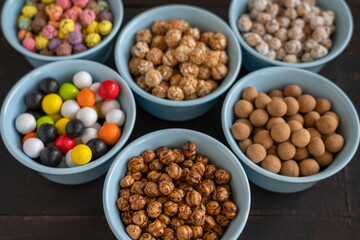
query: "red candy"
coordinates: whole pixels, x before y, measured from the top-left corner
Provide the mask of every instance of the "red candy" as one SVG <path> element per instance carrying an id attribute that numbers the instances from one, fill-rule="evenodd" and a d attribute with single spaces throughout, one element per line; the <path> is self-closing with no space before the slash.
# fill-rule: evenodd
<path id="1" fill-rule="evenodd" d="M 118 95 L 120 91 L 120 89 L 118 85 L 115 81 L 111 80 L 106 80 L 102 82 L 99 87 L 98 92 L 101 97 L 106 100 L 110 100 L 115 99 Z"/>
<path id="2" fill-rule="evenodd" d="M 76 145 L 76 143 L 74 139 L 66 135 L 61 135 L 55 140 L 54 145 L 55 147 L 59 148 L 60 151 L 65 155 L 69 150 L 73 149 Z"/>

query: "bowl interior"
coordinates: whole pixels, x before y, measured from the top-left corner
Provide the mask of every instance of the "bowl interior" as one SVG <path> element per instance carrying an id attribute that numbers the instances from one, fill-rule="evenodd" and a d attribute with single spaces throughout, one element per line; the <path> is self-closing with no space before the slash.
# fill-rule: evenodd
<path id="1" fill-rule="evenodd" d="M 4 35 L 7 40 L 15 49 L 21 53 L 36 59 L 39 59 L 47 61 L 64 60 L 68 60 L 72 59 L 81 58 L 95 52 L 112 40 L 117 33 L 119 29 L 122 22 L 124 12 L 123 5 L 121 0 L 108 0 L 109 5 L 114 17 L 113 26 L 112 31 L 103 39 L 101 43 L 94 47 L 84 52 L 67 56 L 48 56 L 42 55 L 35 53 L 29 51 L 24 48 L 17 38 L 17 20 L 20 15 L 23 6 L 25 1 L 13 0 L 7 0 L 3 7 L 1 19 L 1 25 Z"/>
<path id="2" fill-rule="evenodd" d="M 228 25 L 224 21 L 214 14 L 206 10 L 196 7 L 184 5 L 168 5 L 166 6 L 158 7 L 147 10 L 134 18 L 124 27 L 117 41 L 114 54 L 117 67 L 120 73 L 136 93 L 152 101 L 162 104 L 170 104 L 176 106 L 182 106 L 204 102 L 222 94 L 230 86 L 237 76 L 241 63 L 241 51 L 235 36 Z M 229 58 L 228 69 L 228 73 L 225 79 L 223 79 L 221 84 L 218 89 L 209 95 L 199 99 L 188 101 L 181 101 L 179 102 L 158 98 L 146 92 L 139 87 L 138 87 L 130 73 L 128 67 L 128 63 L 130 60 L 130 49 L 135 43 L 135 36 L 138 31 L 150 28 L 155 20 L 168 20 L 173 18 L 187 20 L 191 27 L 195 27 L 199 28 L 201 33 L 208 31 L 219 32 L 225 35 L 228 41 L 227 52 Z"/>
<path id="3" fill-rule="evenodd" d="M 83 171 L 95 167 L 108 160 L 124 145 L 131 133 L 134 125 L 136 112 L 135 101 L 131 91 L 124 80 L 113 70 L 101 64 L 85 60 L 71 60 L 52 63 L 36 69 L 30 72 L 17 82 L 8 94 L 3 104 L 1 114 L 1 134 L 6 146 L 13 156 L 25 165 L 37 171 L 46 173 L 63 174 L 73 173 Z M 111 150 L 102 157 L 88 164 L 82 166 L 71 168 L 58 168 L 48 167 L 36 162 L 24 154 L 21 143 L 22 137 L 17 131 L 14 124 L 17 116 L 26 111 L 26 107 L 24 103 L 24 96 L 31 90 L 39 89 L 39 83 L 43 78 L 52 77 L 58 80 L 60 84 L 67 82 L 72 82 L 73 75 L 79 71 L 86 71 L 90 73 L 94 81 L 99 82 L 109 79 L 116 81 L 120 87 L 120 93 L 118 97 L 122 109 L 126 114 L 126 119 L 121 137 L 117 144 L 113 146 Z"/>
<path id="4" fill-rule="evenodd" d="M 318 181 L 334 174 L 339 171 L 350 161 L 357 149 L 359 142 L 359 121 L 357 113 L 352 103 L 342 90 L 330 81 L 319 75 L 303 70 L 293 68 L 277 67 L 272 67 L 256 71 L 246 76 L 236 83 L 229 92 L 224 102 L 222 113 L 222 121 L 224 133 L 232 149 L 241 160 L 250 167 L 264 175 L 279 180 L 289 182 L 305 182 Z M 253 86 L 259 91 L 267 93 L 274 89 L 282 89 L 289 84 L 296 84 L 300 86 L 304 93 L 310 94 L 317 98 L 322 97 L 329 99 L 332 105 L 331 111 L 334 111 L 340 117 L 340 123 L 337 132 L 343 136 L 345 141 L 344 148 L 336 156 L 332 164 L 316 175 L 305 177 L 292 178 L 272 173 L 260 167 L 247 158 L 245 154 L 241 151 L 231 133 L 231 127 L 236 118 L 233 112 L 233 106 L 239 100 L 244 89 L 249 86 Z"/>
<path id="5" fill-rule="evenodd" d="M 124 148 L 114 161 L 106 177 L 103 193 L 103 201 L 106 218 L 113 232 L 118 239 L 130 239 L 124 230 L 124 226 L 120 219 L 119 212 L 116 206 L 116 202 L 118 198 L 119 180 L 125 176 L 127 169 L 127 162 L 132 156 L 136 156 L 148 149 L 156 149 L 162 146 L 166 146 L 176 148 L 180 148 L 184 142 L 191 140 L 197 145 L 197 152 L 209 157 L 209 162 L 215 164 L 217 168 L 222 168 L 228 170 L 231 174 L 231 180 L 230 182 L 232 194 L 232 199 L 237 205 L 239 209 L 237 217 L 231 222 L 222 239 L 235 239 L 241 232 L 246 222 L 248 216 L 250 205 L 250 192 L 247 178 L 243 169 L 234 155 L 221 143 L 213 138 L 201 133 L 190 130 L 180 129 L 167 129 L 150 133 L 139 138 Z"/>
<path id="6" fill-rule="evenodd" d="M 352 33 L 353 29 L 353 25 L 352 16 L 350 11 L 345 1 L 341 0 L 317 0 L 316 5 L 325 10 L 330 10 L 334 11 L 336 15 L 335 22 L 335 27 L 336 29 L 331 38 L 333 41 L 333 46 L 328 55 L 318 60 L 312 62 L 306 63 L 302 63 L 296 64 L 296 67 L 308 67 L 322 64 L 327 62 L 334 58 L 342 52 L 347 45 L 350 40 Z M 273 60 L 262 55 L 250 46 L 244 41 L 240 32 L 237 25 L 237 22 L 242 13 L 247 12 L 247 3 L 250 1 L 241 1 L 233 0 L 230 6 L 229 13 L 229 21 L 232 28 L 235 34 L 239 40 L 243 48 L 250 52 L 254 55 L 261 59 L 276 65 L 287 66 L 294 66 L 294 64 L 287 63 L 277 60 Z"/>

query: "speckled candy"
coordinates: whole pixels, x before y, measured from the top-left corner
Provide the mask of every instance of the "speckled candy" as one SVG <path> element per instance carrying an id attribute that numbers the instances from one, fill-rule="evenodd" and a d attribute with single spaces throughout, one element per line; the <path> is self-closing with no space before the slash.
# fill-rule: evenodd
<path id="1" fill-rule="evenodd" d="M 58 38 L 55 38 L 51 39 L 48 45 L 48 47 L 51 51 L 56 52 L 56 49 L 62 44 L 62 40 Z"/>
<path id="2" fill-rule="evenodd" d="M 100 15 L 100 21 L 107 20 L 112 22 L 113 20 L 113 14 L 111 12 L 107 11 L 103 11 Z"/>
<path id="3" fill-rule="evenodd" d="M 65 10 L 69 9 L 71 7 L 71 3 L 70 0 L 56 0 L 56 5 L 57 5 L 61 7 Z"/>
<path id="4" fill-rule="evenodd" d="M 49 44 L 49 40 L 44 37 L 40 34 L 35 38 L 35 46 L 37 50 L 41 50 L 47 48 L 48 44 Z"/>
<path id="5" fill-rule="evenodd" d="M 63 14 L 62 18 L 65 19 L 70 19 L 75 22 L 77 22 L 79 16 L 78 12 L 73 9 L 69 9 Z"/>
<path id="6" fill-rule="evenodd" d="M 101 38 L 99 34 L 97 33 L 92 33 L 88 35 L 87 35 L 85 40 L 86 44 L 89 48 L 93 47 L 97 45 L 101 42 Z"/>
<path id="7" fill-rule="evenodd" d="M 23 29 L 24 30 L 29 31 L 31 30 L 31 26 L 32 20 L 29 18 L 28 18 L 25 17 L 21 19 L 18 24 L 19 29 Z"/>
<path id="8" fill-rule="evenodd" d="M 54 26 L 49 24 L 45 26 L 42 31 L 44 37 L 50 40 L 58 36 L 58 32 Z"/>
<path id="9" fill-rule="evenodd" d="M 69 34 L 70 32 L 74 31 L 75 25 L 74 21 L 73 21 L 70 19 L 65 19 L 60 22 L 60 31 L 65 34 Z"/>
<path id="10" fill-rule="evenodd" d="M 82 44 L 78 44 L 73 46 L 73 50 L 74 54 L 80 53 L 86 51 L 87 49 L 88 48 L 84 45 Z"/>
<path id="11" fill-rule="evenodd" d="M 97 3 L 99 8 L 99 12 L 108 11 L 109 9 L 109 3 L 108 5 L 107 1 L 105 1 L 101 0 L 103 1 L 98 1 Z"/>
<path id="12" fill-rule="evenodd" d="M 82 8 L 84 8 L 88 2 L 88 0 L 72 0 L 72 1 L 74 5 L 74 6 Z"/>
<path id="13" fill-rule="evenodd" d="M 27 5 L 23 7 L 22 12 L 25 17 L 32 18 L 36 15 L 37 11 L 37 8 L 35 6 Z"/>
<path id="14" fill-rule="evenodd" d="M 83 37 L 82 39 L 82 34 L 78 31 L 74 31 L 70 33 L 69 34 L 67 39 L 69 42 L 69 43 L 73 45 L 80 44 L 82 43 Z"/>
<path id="15" fill-rule="evenodd" d="M 35 40 L 32 38 L 31 38 L 28 37 L 24 39 L 22 43 L 23 47 L 28 50 L 31 51 L 35 52 L 36 51 L 35 44 Z"/>
<path id="16" fill-rule="evenodd" d="M 57 48 L 56 52 L 57 56 L 67 56 L 71 55 L 72 48 L 69 44 L 65 43 L 63 43 Z"/>
<path id="17" fill-rule="evenodd" d="M 101 35 L 105 36 L 109 34 L 111 32 L 112 28 L 112 24 L 111 22 L 107 20 L 104 20 L 99 23 L 99 31 Z"/>
<path id="18" fill-rule="evenodd" d="M 60 20 L 61 17 L 63 13 L 63 9 L 60 6 L 54 5 L 52 6 L 51 6 L 47 12 L 48 15 L 50 19 L 55 21 Z"/>
<path id="19" fill-rule="evenodd" d="M 96 13 L 95 15 L 94 11 L 87 9 L 85 9 L 80 16 L 81 21 L 85 24 L 89 24 L 90 23 L 96 19 Z"/>

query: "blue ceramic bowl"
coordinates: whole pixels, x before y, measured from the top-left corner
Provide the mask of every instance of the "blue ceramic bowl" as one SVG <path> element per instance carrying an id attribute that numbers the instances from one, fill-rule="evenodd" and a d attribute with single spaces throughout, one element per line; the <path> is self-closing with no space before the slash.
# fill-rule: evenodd
<path id="1" fill-rule="evenodd" d="M 72 60 L 56 62 L 43 66 L 32 71 L 23 77 L 16 83 L 8 94 L 2 106 L 1 112 L 0 123 L 1 136 L 9 152 L 22 164 L 38 172 L 46 178 L 57 183 L 68 184 L 78 184 L 88 182 L 99 177 L 107 171 L 114 158 L 113 157 L 124 145 L 128 139 L 134 127 L 136 115 L 136 107 L 134 98 L 130 89 L 124 80 L 113 70 L 101 64 L 85 60 Z M 32 90 L 38 89 L 40 81 L 46 77 L 52 77 L 56 79 L 61 83 L 70 82 L 74 74 L 79 71 L 86 71 L 90 73 L 95 81 L 103 81 L 107 79 L 112 79 L 118 83 L 120 87 L 120 93 L 118 99 L 120 101 L 122 110 L 126 113 L 126 119 L 120 140 L 113 146 L 111 150 L 102 157 L 88 164 L 72 168 L 61 168 L 49 167 L 41 164 L 28 157 L 22 150 L 22 136 L 16 131 L 15 124 L 15 118 L 26 110 L 24 102 L 24 96 Z"/>
<path id="2" fill-rule="evenodd" d="M 302 191 L 310 187 L 319 181 L 335 174 L 347 165 L 354 155 L 357 149 L 359 142 L 359 119 L 355 108 L 352 103 L 343 91 L 328 79 L 314 73 L 300 69 L 283 67 L 272 67 L 259 70 L 249 74 L 238 81 L 231 89 L 227 95 L 223 105 L 221 116 L 223 131 L 228 142 L 231 148 L 241 161 L 249 179 L 255 184 L 265 189 L 276 192 L 287 193 Z M 233 108 L 234 104 L 239 100 L 244 89 L 249 86 L 255 87 L 258 91 L 269 92 L 274 89 L 282 89 L 289 84 L 297 84 L 302 88 L 304 93 L 308 93 L 316 97 L 323 97 L 329 99 L 332 105 L 332 109 L 340 118 L 340 123 L 337 131 L 344 137 L 345 143 L 344 148 L 336 155 L 332 164 L 319 173 L 312 176 L 302 177 L 288 177 L 272 173 L 262 168 L 247 158 L 245 154 L 241 151 L 231 133 L 231 127 L 235 119 Z"/>
<path id="3" fill-rule="evenodd" d="M 250 189 L 246 175 L 241 165 L 233 153 L 224 145 L 215 139 L 205 134 L 191 130 L 181 129 L 167 129 L 150 133 L 138 138 L 121 151 L 111 166 L 105 180 L 103 191 L 103 204 L 106 218 L 110 227 L 117 238 L 123 240 L 130 240 L 125 230 L 125 226 L 121 221 L 119 211 L 116 206 L 116 202 L 118 198 L 119 180 L 125 176 L 127 169 L 127 163 L 132 156 L 136 156 L 148 149 L 156 149 L 162 146 L 174 147 L 175 148 L 181 147 L 184 142 L 191 140 L 197 145 L 197 152 L 207 156 L 210 162 L 216 165 L 216 167 L 224 169 L 230 172 L 231 176 L 230 184 L 232 195 L 232 200 L 238 207 L 239 211 L 237 217 L 233 219 L 222 238 L 222 240 L 230 240 L 237 239 L 246 224 L 250 208 Z"/>
<path id="4" fill-rule="evenodd" d="M 317 0 L 316 5 L 324 9 L 333 11 L 336 13 L 335 24 L 336 29 L 332 37 L 333 42 L 333 46 L 328 55 L 318 60 L 307 63 L 299 63 L 293 64 L 271 59 L 262 55 L 246 43 L 242 37 L 237 25 L 237 22 L 242 13 L 246 12 L 248 0 L 232 0 L 229 9 L 229 21 L 230 25 L 238 39 L 241 45 L 244 58 L 244 65 L 247 70 L 251 72 L 262 68 L 274 66 L 279 66 L 300 68 L 314 72 L 319 72 L 324 65 L 338 56 L 347 46 L 351 38 L 353 30 L 353 22 L 351 12 L 349 8 L 344 0 Z"/>
<path id="5" fill-rule="evenodd" d="M 81 53 L 68 56 L 45 56 L 26 50 L 19 41 L 17 37 L 17 20 L 20 14 L 25 1 L 19 0 L 7 0 L 3 6 L 1 20 L 1 27 L 4 35 L 9 44 L 24 56 L 31 65 L 35 68 L 51 62 L 63 60 L 86 59 L 103 63 L 110 57 L 114 42 L 114 37 L 117 33 L 122 23 L 124 11 L 122 1 L 120 0 L 108 0 L 112 12 L 114 16 L 113 28 L 110 34 L 98 45 Z"/>
<path id="6" fill-rule="evenodd" d="M 147 112 L 159 118 L 171 121 L 183 121 L 193 119 L 207 112 L 216 102 L 219 96 L 229 88 L 235 80 L 240 69 L 242 58 L 239 44 L 229 26 L 224 21 L 214 14 L 206 10 L 196 7 L 185 5 L 167 5 L 150 9 L 133 18 L 122 30 L 117 40 L 114 54 L 117 67 L 121 75 L 127 82 L 133 91 L 138 102 Z M 208 31 L 219 32 L 227 36 L 228 43 L 227 52 L 229 57 L 228 74 L 217 90 L 205 97 L 189 101 L 173 101 L 156 97 L 142 90 L 135 82 L 128 69 L 128 63 L 130 59 L 130 49 L 134 44 L 135 34 L 142 29 L 150 28 L 154 21 L 160 19 L 167 20 L 174 18 L 187 20 L 192 27 L 198 27 L 201 32 Z"/>

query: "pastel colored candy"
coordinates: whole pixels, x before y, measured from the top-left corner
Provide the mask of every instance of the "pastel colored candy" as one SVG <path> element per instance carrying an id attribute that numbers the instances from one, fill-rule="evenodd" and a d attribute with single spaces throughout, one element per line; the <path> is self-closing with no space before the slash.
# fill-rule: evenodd
<path id="1" fill-rule="evenodd" d="M 87 50 L 87 47 L 83 44 L 77 44 L 73 46 L 73 48 L 74 54 L 83 52 Z"/>
<path id="2" fill-rule="evenodd" d="M 56 49 L 62 44 L 62 40 L 58 38 L 54 38 L 50 40 L 48 47 L 51 51 L 56 52 Z"/>
<path id="3" fill-rule="evenodd" d="M 96 16 L 96 13 L 95 15 L 94 11 L 87 9 L 85 9 L 80 16 L 81 21 L 85 24 L 88 24 L 95 20 Z"/>
<path id="4" fill-rule="evenodd" d="M 50 7 L 47 13 L 48 14 L 50 19 L 53 20 L 60 20 L 61 17 L 63 13 L 63 9 L 60 6 L 54 5 Z"/>
<path id="5" fill-rule="evenodd" d="M 94 21 L 92 22 L 87 26 L 86 31 L 88 34 L 94 33 L 98 33 L 99 31 L 99 25 L 97 21 Z"/>
<path id="6" fill-rule="evenodd" d="M 62 18 L 65 19 L 70 19 L 74 21 L 75 22 L 77 22 L 79 14 L 78 13 L 78 12 L 73 9 L 69 9 L 63 14 Z"/>
<path id="7" fill-rule="evenodd" d="M 112 28 L 112 24 L 111 22 L 107 20 L 104 20 L 99 23 L 99 31 L 101 35 L 105 36 L 109 34 L 111 32 Z"/>
<path id="8" fill-rule="evenodd" d="M 82 43 L 83 37 L 82 39 L 82 34 L 78 31 L 74 31 L 70 33 L 69 34 L 67 40 L 68 40 L 70 44 L 74 45 Z"/>
<path id="9" fill-rule="evenodd" d="M 29 5 L 27 5 L 23 7 L 22 12 L 25 17 L 32 18 L 36 15 L 37 11 L 37 8 L 35 6 Z"/>
<path id="10" fill-rule="evenodd" d="M 91 33 L 87 35 L 85 40 L 86 44 L 89 48 L 93 47 L 97 45 L 101 42 L 101 38 L 99 34 L 97 33 Z"/>
<path id="11" fill-rule="evenodd" d="M 35 40 L 33 38 L 27 37 L 22 41 L 22 43 L 23 47 L 28 50 L 30 51 L 34 51 L 32 52 L 36 51 L 35 44 Z"/>
<path id="12" fill-rule="evenodd" d="M 109 9 L 109 4 L 105 1 L 101 0 L 103 1 L 98 1 L 97 3 L 99 8 L 99 12 L 108 11 Z"/>
<path id="13" fill-rule="evenodd" d="M 23 29 L 24 30 L 29 31 L 31 30 L 31 26 L 32 20 L 30 18 L 22 17 L 24 18 L 20 18 L 22 19 L 20 20 L 18 25 L 19 29 Z"/>
<path id="14" fill-rule="evenodd" d="M 58 32 L 54 26 L 49 24 L 44 27 L 42 32 L 44 37 L 50 40 L 58 36 Z"/>
<path id="15" fill-rule="evenodd" d="M 103 11 L 100 15 L 100 21 L 106 20 L 113 21 L 113 14 L 111 12 L 107 11 Z"/>
<path id="16" fill-rule="evenodd" d="M 60 22 L 60 31 L 66 35 L 73 31 L 74 31 L 75 25 L 74 21 L 73 21 L 70 19 L 65 19 Z"/>
<path id="17" fill-rule="evenodd" d="M 72 1 L 75 7 L 76 6 L 82 8 L 83 8 L 87 5 L 88 1 L 89 0 L 72 0 Z"/>
<path id="18" fill-rule="evenodd" d="M 56 53 L 58 56 L 66 56 L 71 55 L 71 53 L 72 49 L 70 45 L 66 43 L 63 43 L 57 48 Z"/>
<path id="19" fill-rule="evenodd" d="M 65 10 L 69 9 L 71 7 L 71 3 L 70 0 L 56 0 L 56 5 L 57 5 L 61 7 Z"/>
<path id="20" fill-rule="evenodd" d="M 35 39 L 35 45 L 36 49 L 41 50 L 47 48 L 48 44 L 49 44 L 49 40 L 42 36 L 42 34 L 39 34 Z"/>

